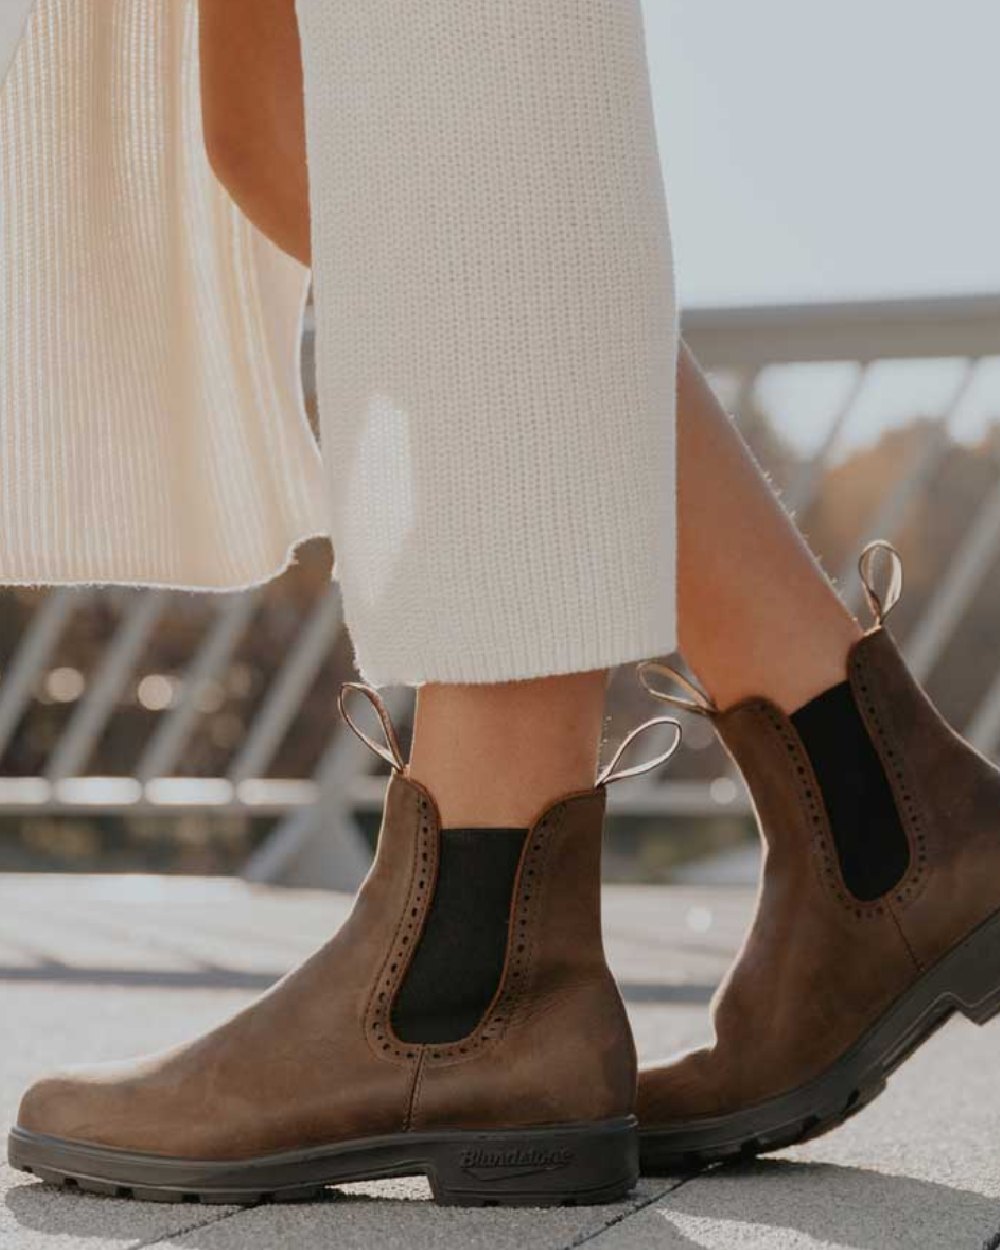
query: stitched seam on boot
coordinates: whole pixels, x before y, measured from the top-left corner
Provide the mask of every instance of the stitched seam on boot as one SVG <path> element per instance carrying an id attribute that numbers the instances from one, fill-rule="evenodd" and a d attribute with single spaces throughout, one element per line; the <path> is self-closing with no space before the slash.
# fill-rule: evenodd
<path id="1" fill-rule="evenodd" d="M 428 1044 L 428 1061 L 438 1066 L 453 1065 L 471 1061 L 501 1041 L 516 1018 L 520 1019 L 520 1006 L 525 994 L 528 970 L 533 962 L 539 892 L 538 881 L 543 878 L 554 835 L 562 827 L 566 814 L 566 803 L 560 805 L 534 828 L 526 842 L 515 885 L 514 899 L 503 974 L 494 997 L 477 1027 L 465 1040 L 438 1045 Z"/>
<path id="2" fill-rule="evenodd" d="M 929 881 L 926 830 L 917 797 L 919 789 L 906 763 L 895 728 L 891 707 L 887 706 L 877 678 L 877 670 L 868 671 L 864 652 L 857 646 L 851 654 L 850 674 L 858 705 L 889 780 L 899 815 L 910 844 L 911 862 L 906 874 L 888 893 L 892 901 L 905 909 L 919 897 Z"/>
<path id="3" fill-rule="evenodd" d="M 536 979 L 535 972 L 535 955 L 538 944 L 538 920 L 543 911 L 541 881 L 550 882 L 546 870 L 551 849 L 553 834 L 560 830 L 565 818 L 566 810 L 564 806 L 559 809 L 558 820 L 552 822 L 553 828 L 539 848 L 539 857 L 535 871 L 537 875 L 533 886 L 532 907 L 525 906 L 526 915 L 522 919 L 522 927 L 525 931 L 523 944 L 525 949 L 519 971 L 520 982 L 513 994 L 513 1004 L 510 1014 L 512 1021 L 519 1023 L 524 1017 L 526 1006 Z"/>
<path id="4" fill-rule="evenodd" d="M 404 1131 L 409 1131 L 413 1126 L 418 1110 L 420 1093 L 422 1088 L 427 1048 L 422 1045 L 413 1076 L 404 1125 Z"/>
<path id="5" fill-rule="evenodd" d="M 767 700 L 759 702 L 758 707 L 770 729 L 776 734 L 788 754 L 793 772 L 793 782 L 803 803 L 808 821 L 812 830 L 812 848 L 821 880 L 832 898 L 857 919 L 876 919 L 885 915 L 884 899 L 865 901 L 856 899 L 847 888 L 842 875 L 840 864 L 821 791 L 809 758 L 794 728 L 781 711 Z"/>
<path id="6" fill-rule="evenodd" d="M 917 972 L 924 972 L 928 965 L 920 959 L 910 942 L 908 938 L 901 920 L 891 899 L 888 899 L 888 910 L 905 948 L 909 955 Z"/>
<path id="7" fill-rule="evenodd" d="M 433 819 L 427 799 L 421 795 L 417 799 L 418 829 L 413 844 L 409 883 L 403 911 L 395 928 L 389 951 L 380 968 L 378 978 L 370 991 L 365 1014 L 365 1032 L 370 1050 L 377 1058 L 389 1062 L 401 1061 L 400 1066 L 406 1066 L 419 1061 L 420 1044 L 401 1042 L 392 1029 L 390 1020 L 392 1005 L 414 953 L 419 935 L 426 919 L 432 892 L 427 886 L 438 870 L 436 829 L 431 830 Z"/>

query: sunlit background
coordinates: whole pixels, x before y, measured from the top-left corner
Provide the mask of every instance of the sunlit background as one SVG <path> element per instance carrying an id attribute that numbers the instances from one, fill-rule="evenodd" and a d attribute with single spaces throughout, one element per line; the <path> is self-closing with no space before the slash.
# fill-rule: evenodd
<path id="1" fill-rule="evenodd" d="M 686 332 L 763 463 L 853 608 L 861 608 L 853 561 L 868 537 L 891 537 L 906 559 L 906 597 L 893 621 L 913 664 L 951 720 L 988 753 L 1000 753 L 1000 297 L 1000 176 L 994 154 L 1000 92 L 994 61 L 1000 42 L 1000 7 L 983 0 L 924 6 L 895 0 L 822 6 L 782 0 L 646 0 L 648 46 Z M 365 868 L 383 784 L 366 753 L 340 731 L 335 693 L 352 668 L 326 549 L 314 543 L 285 577 L 255 593 L 220 597 L 123 590 L 0 591 L 0 870 L 232 873 L 269 881 L 352 886 Z M 608 838 L 607 875 L 628 880 L 745 881 L 753 877 L 756 851 L 743 790 L 703 721 L 686 723 L 685 749 L 665 776 L 619 788 Z M 622 670 L 612 684 L 608 744 L 649 708 L 631 673 Z M 398 720 L 407 727 L 408 695 L 390 692 Z M 311 349 L 306 341 L 304 371 L 311 396 Z"/>
<path id="2" fill-rule="evenodd" d="M 1000 107 L 1000 7 L 987 0 L 956 0 L 946 4 L 916 4 L 909 0 L 843 0 L 835 6 L 773 0 L 738 5 L 725 0 L 645 0 L 646 25 L 663 162 L 673 215 L 682 296 L 688 305 L 743 304 L 938 295 L 1000 290 L 1000 168 L 996 159 L 996 130 Z"/>

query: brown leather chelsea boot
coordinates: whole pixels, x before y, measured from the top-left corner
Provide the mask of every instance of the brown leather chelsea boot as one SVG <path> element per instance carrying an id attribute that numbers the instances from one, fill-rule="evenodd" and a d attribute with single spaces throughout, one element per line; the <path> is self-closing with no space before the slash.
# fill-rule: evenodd
<path id="1" fill-rule="evenodd" d="M 415 1021 L 411 994 L 402 1035 L 396 1008 L 434 908 L 443 845 L 441 824 L 433 796 L 409 778 L 383 704 L 369 688 L 350 683 L 340 700 L 349 724 L 392 766 L 376 856 L 346 924 L 324 947 L 240 1013 L 199 1039 L 145 1059 L 75 1068 L 40 1080 L 26 1092 L 9 1143 L 9 1163 L 46 1181 L 109 1194 L 157 1200 L 241 1203 L 313 1196 L 326 1184 L 424 1173 L 438 1202 L 469 1205 L 595 1203 L 624 1197 L 637 1180 L 634 1046 L 623 1004 L 605 960 L 600 925 L 601 836 L 607 783 L 645 768 L 614 772 L 620 752 L 590 790 L 565 796 L 545 810 L 523 835 L 501 923 L 499 977 L 481 1015 L 465 1035 L 434 1041 L 434 1020 Z M 354 726 L 343 704 L 348 690 L 365 694 L 381 717 L 388 745 L 376 744 Z"/>
<path id="2" fill-rule="evenodd" d="M 847 664 L 850 693 L 880 764 L 886 807 L 853 852 L 833 836 L 829 803 L 794 720 L 765 698 L 749 698 L 721 712 L 700 695 L 698 709 L 708 715 L 748 784 L 765 850 L 755 919 L 734 964 L 712 1001 L 715 1042 L 640 1073 L 638 1099 L 642 1168 L 655 1173 L 775 1150 L 822 1134 L 857 1112 L 881 1092 L 890 1073 L 955 1010 L 982 1025 L 1000 1010 L 1000 772 L 947 726 L 908 671 L 883 623 L 901 591 L 901 567 L 897 553 L 881 542 L 865 549 L 860 569 L 878 623 L 850 651 Z M 883 604 L 874 586 L 873 561 L 879 551 L 893 558 L 893 579 Z M 882 865 L 871 862 L 888 823 L 898 830 L 903 855 L 887 854 Z M 676 707 L 682 700 L 648 685 L 649 674 L 666 666 L 645 665 L 640 673 L 648 689 Z M 893 879 L 872 890 L 858 883 L 877 878 L 889 865 Z M 834 749 L 832 774 L 841 763 Z"/>

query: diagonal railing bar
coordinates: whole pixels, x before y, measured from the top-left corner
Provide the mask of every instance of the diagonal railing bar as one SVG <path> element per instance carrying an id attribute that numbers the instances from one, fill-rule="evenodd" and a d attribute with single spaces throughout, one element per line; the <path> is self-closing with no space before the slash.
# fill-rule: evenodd
<path id="1" fill-rule="evenodd" d="M 144 750 L 135 771 L 139 780 L 144 782 L 171 774 L 201 712 L 199 700 L 229 659 L 240 639 L 248 627 L 259 601 L 259 593 L 253 590 L 227 596 L 212 626 L 183 677 L 178 698 L 170 710 L 160 721 Z"/>
<path id="2" fill-rule="evenodd" d="M 38 609 L 0 683 L 0 757 L 2 757 L 32 697 L 37 680 L 58 643 L 72 614 L 88 600 L 90 592 L 63 587 L 55 590 L 46 597 Z"/>
<path id="3" fill-rule="evenodd" d="M 906 657 L 917 680 L 925 681 L 950 641 L 1000 551 L 1000 480 L 998 480 L 979 509 L 974 520 L 948 565 L 947 571 L 939 588 L 905 646 Z"/>
<path id="4" fill-rule="evenodd" d="M 103 660 L 85 695 L 81 700 L 49 761 L 45 776 L 52 782 L 79 775 L 86 764 L 125 684 L 133 672 L 148 637 L 168 601 L 168 592 L 161 589 L 138 591 L 127 614 L 107 646 Z"/>
<path id="5" fill-rule="evenodd" d="M 891 540 L 897 533 L 904 520 L 911 503 L 927 485 L 950 446 L 950 429 L 956 414 L 974 382 L 982 361 L 968 363 L 945 411 L 936 419 L 929 434 L 916 449 L 906 468 L 889 491 L 872 519 L 866 523 L 860 539 L 859 547 L 869 540 L 882 538 Z M 852 611 L 860 607 L 863 594 L 860 582 L 856 575 L 855 557 L 853 555 L 842 569 L 837 580 L 844 601 Z"/>
<path id="6" fill-rule="evenodd" d="M 326 657 L 340 627 L 342 616 L 339 587 L 334 583 L 322 594 L 299 637 L 273 682 L 242 747 L 230 767 L 228 777 L 235 785 L 251 777 L 264 777 L 269 765 L 317 672 Z"/>
<path id="7" fill-rule="evenodd" d="M 360 784 L 370 779 L 378 762 L 373 753 L 345 726 L 339 725 L 323 754 L 315 776 L 322 797 L 313 807 L 289 814 L 269 835 L 246 864 L 243 874 L 248 880 L 264 882 L 308 878 L 316 869 L 300 862 L 296 870 L 294 866 L 310 848 L 325 857 L 346 856 L 336 866 L 338 877 L 343 880 L 345 872 L 356 886 L 367 869 L 371 857 L 355 818 L 356 792 Z M 395 687 L 381 693 L 390 716 L 397 724 L 401 720 L 410 697 L 406 689 Z"/>
<path id="8" fill-rule="evenodd" d="M 840 405 L 835 411 L 821 444 L 814 453 L 803 465 L 785 496 L 784 505 L 792 516 L 803 513 L 814 501 L 830 458 L 838 443 L 845 426 L 856 410 L 871 376 L 871 365 L 866 363 L 859 368 Z"/>

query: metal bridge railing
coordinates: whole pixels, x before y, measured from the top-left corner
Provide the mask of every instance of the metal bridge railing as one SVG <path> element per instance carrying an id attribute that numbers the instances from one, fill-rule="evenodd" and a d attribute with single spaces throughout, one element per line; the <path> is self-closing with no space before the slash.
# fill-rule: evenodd
<path id="1" fill-rule="evenodd" d="M 340 726 L 331 702 L 326 741 L 311 778 L 281 776 L 275 761 L 318 672 L 338 644 L 343 627 L 338 590 L 335 585 L 321 589 L 298 623 L 296 639 L 267 675 L 267 691 L 218 777 L 176 775 L 186 747 L 205 715 L 205 696 L 224 674 L 253 620 L 262 590 L 207 598 L 208 624 L 127 776 L 95 776 L 89 771 L 96 744 L 120 712 L 123 691 L 135 682 L 146 644 L 172 599 L 169 590 L 55 589 L 44 596 L 0 673 L 0 815 L 48 812 L 238 812 L 273 816 L 273 828 L 243 870 L 249 879 L 355 886 L 368 864 L 367 844 L 358 832 L 357 815 L 379 806 L 383 783 L 368 752 Z M 858 517 L 851 552 L 873 536 L 895 538 L 954 445 L 954 426 L 973 395 L 1000 360 L 1000 297 L 978 297 L 819 306 L 695 310 L 685 317 L 685 337 L 703 364 L 718 378 L 733 411 L 767 413 L 759 393 L 761 379 L 806 363 L 847 361 L 854 369 L 808 451 L 794 457 L 793 473 L 780 484 L 786 505 L 800 517 L 808 513 L 860 412 L 877 428 L 880 418 L 871 393 L 873 376 L 889 361 L 948 361 L 950 392 L 936 413 L 913 413 L 929 420 L 929 432 L 916 441 L 871 515 Z M 985 451 L 992 482 L 954 544 L 944 575 L 906 634 L 904 649 L 918 676 L 927 678 L 955 639 L 1000 557 L 1000 463 Z M 109 596 L 124 608 L 99 660 L 55 740 L 39 775 L 14 776 L 4 770 L 4 755 L 33 712 L 39 687 L 75 615 L 94 603 L 94 597 Z M 686 777 L 682 759 L 666 778 L 644 779 L 615 789 L 612 810 L 643 815 L 704 814 L 745 809 L 746 797 L 721 764 L 712 778 Z M 1000 647 L 959 727 L 987 754 L 1000 751 Z M 858 607 L 860 591 L 851 556 L 834 567 L 850 606 Z M 407 715 L 407 692 L 391 691 L 388 698 L 396 715 Z M 979 396 L 999 422 L 1000 393 L 986 402 Z M 313 357 L 308 340 L 302 358 Z"/>

